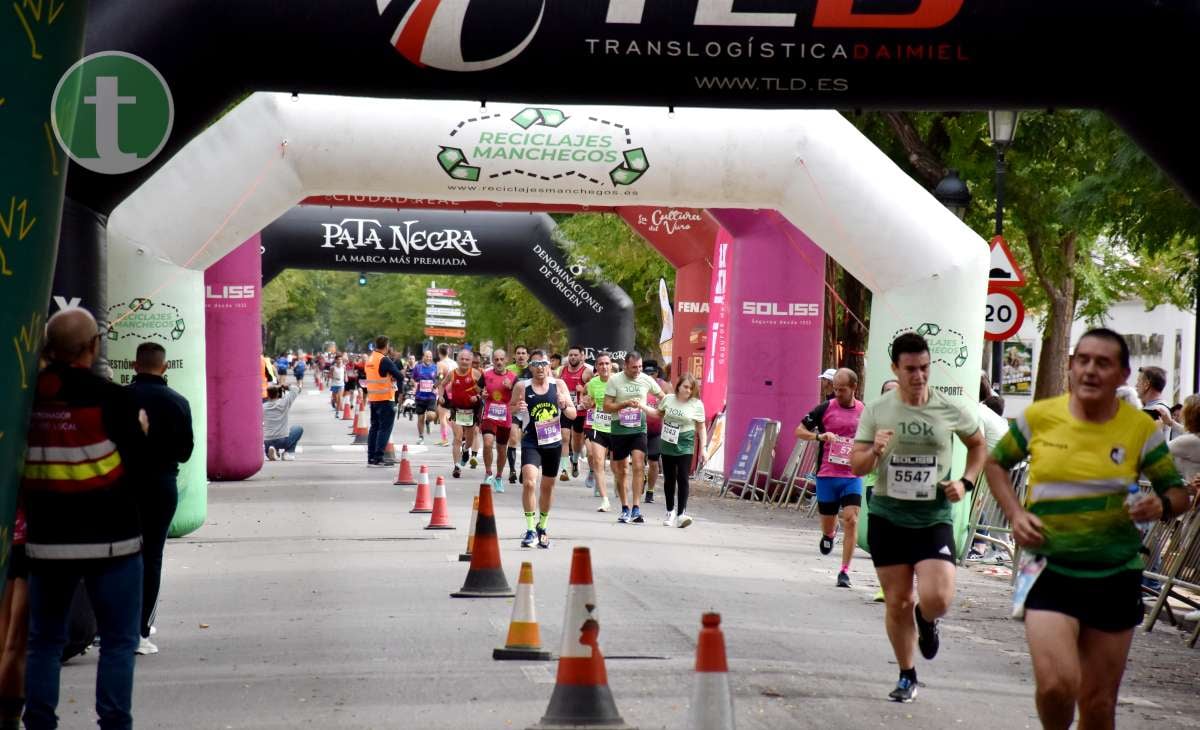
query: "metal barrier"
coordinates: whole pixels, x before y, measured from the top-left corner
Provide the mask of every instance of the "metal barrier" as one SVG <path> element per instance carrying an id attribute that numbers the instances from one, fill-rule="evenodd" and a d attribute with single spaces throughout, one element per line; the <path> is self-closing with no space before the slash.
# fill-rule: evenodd
<path id="1" fill-rule="evenodd" d="M 1145 537 L 1144 545 L 1148 552 L 1147 560 L 1148 566 L 1142 575 L 1161 584 L 1156 588 L 1143 584 L 1143 591 L 1155 597 L 1154 604 L 1144 621 L 1144 630 L 1149 633 L 1164 610 L 1171 625 L 1179 625 L 1168 599 L 1173 598 L 1194 609 L 1200 609 L 1200 499 L 1195 499 L 1188 512 L 1167 523 L 1156 523 Z M 1200 621 L 1189 637 L 1188 645 L 1194 647 L 1200 635 Z M 1191 591 L 1192 595 L 1184 595 L 1180 589 Z"/>
<path id="2" fill-rule="evenodd" d="M 984 542 L 1008 553 L 1010 564 L 1015 566 L 1020 551 L 1011 537 L 1012 530 L 1007 518 L 992 495 L 985 478 L 981 477 L 975 490 L 970 520 L 966 534 L 968 538 L 959 551 L 959 565 L 965 564 L 970 547 L 976 542 Z M 1020 503 L 1024 506 L 1028 477 L 1029 461 L 1022 461 L 1010 470 L 1009 477 Z"/>
<path id="3" fill-rule="evenodd" d="M 785 507 L 791 504 L 792 495 L 798 491 L 795 508 L 799 510 L 807 496 L 811 494 L 815 504 L 815 480 L 816 462 L 819 451 L 817 442 L 797 439 L 791 456 L 782 475 L 782 479 L 772 481 L 779 487 L 775 497 L 774 506 Z"/>

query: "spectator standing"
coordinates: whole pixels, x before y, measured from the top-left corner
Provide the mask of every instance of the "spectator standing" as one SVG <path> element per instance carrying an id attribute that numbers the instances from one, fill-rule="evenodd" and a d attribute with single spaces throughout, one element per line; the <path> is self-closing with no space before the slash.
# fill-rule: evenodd
<path id="1" fill-rule="evenodd" d="M 403 380 L 403 375 L 390 357 L 385 356 L 384 352 L 389 352 L 389 337 L 380 336 L 375 339 L 375 347 L 365 366 L 365 381 L 370 409 L 370 425 L 368 437 L 368 466 L 389 466 L 384 461 L 384 452 L 391 435 L 395 420 L 395 408 L 394 395 L 398 383 Z"/>
<path id="2" fill-rule="evenodd" d="M 3 642 L 3 652 L 0 656 L 0 730 L 19 730 L 24 704 L 25 693 L 24 688 L 25 661 L 28 643 L 29 606 L 28 601 L 28 559 L 25 552 L 26 523 L 23 508 L 18 504 L 14 521 L 12 543 L 9 559 L 3 600 L 0 604 L 0 638 Z"/>
<path id="3" fill-rule="evenodd" d="M 159 648 L 149 640 L 161 584 L 162 558 L 168 533 L 178 502 L 177 478 L 180 464 L 191 458 L 194 444 L 190 407 L 186 399 L 168 386 L 165 375 L 167 367 L 166 350 L 157 343 L 145 342 L 138 346 L 134 368 L 136 374 L 128 388 L 134 392 L 137 405 L 147 413 L 150 426 L 147 433 L 149 452 L 143 472 L 138 474 L 144 493 L 141 516 L 143 541 L 143 588 L 140 638 L 137 654 L 156 654 Z"/>
<path id="4" fill-rule="evenodd" d="M 1137 393 L 1143 404 L 1142 409 L 1148 412 L 1157 421 L 1164 436 L 1168 435 L 1173 428 L 1182 427 L 1172 416 L 1169 404 L 1162 397 L 1162 392 L 1166 386 L 1166 373 L 1161 367 L 1152 366 L 1139 368 L 1139 375 L 1135 385 Z"/>
<path id="5" fill-rule="evenodd" d="M 57 312 L 47 321 L 45 356 L 49 364 L 37 377 L 21 491 L 27 519 L 26 551 L 30 562 L 30 626 L 26 673 L 25 727 L 34 730 L 56 727 L 62 652 L 65 645 L 69 607 L 81 579 L 95 612 L 101 643 L 97 672 L 95 708 L 102 730 L 131 729 L 135 649 L 138 645 L 142 584 L 141 527 L 139 516 L 141 493 L 133 476 L 146 457 L 147 415 L 138 409 L 132 392 L 91 373 L 103 335 L 91 314 L 78 307 Z"/>

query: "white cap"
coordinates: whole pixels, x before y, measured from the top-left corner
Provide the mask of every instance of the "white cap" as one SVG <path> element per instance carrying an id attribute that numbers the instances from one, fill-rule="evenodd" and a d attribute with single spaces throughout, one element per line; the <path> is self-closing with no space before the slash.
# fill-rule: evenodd
<path id="1" fill-rule="evenodd" d="M 835 368 L 831 368 L 826 370 L 820 375 L 820 379 L 828 380 L 833 381 L 837 372 Z"/>

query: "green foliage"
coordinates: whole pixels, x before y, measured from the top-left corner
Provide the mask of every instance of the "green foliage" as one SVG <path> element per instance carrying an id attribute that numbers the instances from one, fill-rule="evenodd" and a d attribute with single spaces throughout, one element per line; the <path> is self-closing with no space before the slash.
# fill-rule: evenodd
<path id="1" fill-rule="evenodd" d="M 287 270 L 271 282 L 263 291 L 263 316 L 267 329 L 267 342 L 270 353 L 297 347 L 315 351 L 323 341 L 335 340 L 341 348 L 351 336 L 361 346 L 379 334 L 387 334 L 399 349 L 417 350 L 424 337 L 425 288 L 434 283 L 426 276 L 369 274 L 367 286 L 357 286 L 357 272 Z M 661 324 L 658 303 L 658 279 L 663 276 L 673 292 L 674 269 L 614 214 L 582 214 L 560 217 L 560 239 L 574 262 L 583 262 L 629 293 L 634 302 L 637 327 L 636 345 L 645 352 L 657 354 Z M 462 276 L 439 276 L 434 279 L 438 287 L 456 289 L 468 320 L 468 341 L 475 343 L 487 340 L 510 350 L 517 344 L 548 346 L 553 351 L 564 352 L 568 344 L 565 328 L 519 281 L 506 277 Z"/>

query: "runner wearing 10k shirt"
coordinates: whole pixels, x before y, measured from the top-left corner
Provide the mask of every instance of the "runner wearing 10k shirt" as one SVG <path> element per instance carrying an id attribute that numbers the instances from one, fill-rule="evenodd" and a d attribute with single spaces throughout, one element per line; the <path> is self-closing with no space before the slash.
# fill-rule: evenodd
<path id="1" fill-rule="evenodd" d="M 505 459 L 500 449 L 506 448 L 509 441 L 513 415 L 510 406 L 513 389 L 518 377 L 506 368 L 506 352 L 501 349 L 495 349 L 492 354 L 493 368 L 484 372 L 481 381 L 481 387 L 484 397 L 481 426 L 483 437 L 483 457 L 485 469 L 485 480 L 492 485 L 496 494 L 505 492 L 503 477 Z M 497 450 L 495 457 L 496 464 L 495 477 L 492 476 L 493 448 Z"/>
<path id="2" fill-rule="evenodd" d="M 926 660 L 936 656 L 939 646 L 937 620 L 946 613 L 954 596 L 955 564 L 952 506 L 974 488 L 988 454 L 975 409 L 928 387 L 931 357 L 924 337 L 908 331 L 894 339 L 891 348 L 892 369 L 901 386 L 864 407 L 851 455 L 852 472 L 860 477 L 874 470 L 876 477 L 868 521 L 868 544 L 885 597 L 887 633 L 900 668 L 900 677 L 889 697 L 898 702 L 911 702 L 918 690 L 913 651 L 914 638 Z M 960 479 L 951 479 L 952 437 L 957 435 L 968 449 L 966 469 Z M 919 599 L 913 602 L 914 576 Z"/>
<path id="3" fill-rule="evenodd" d="M 645 522 L 640 510 L 640 501 L 646 462 L 647 442 L 647 415 L 654 409 L 647 403 L 647 395 L 651 393 L 661 399 L 666 395 L 656 381 L 642 372 L 642 356 L 632 351 L 625 355 L 623 371 L 611 377 L 606 386 L 603 410 L 612 415 L 611 435 L 612 469 L 623 509 L 617 521 L 640 523 Z M 632 483 L 626 483 L 626 459 L 632 459 Z M 632 490 L 632 510 L 626 496 Z"/>
<path id="4" fill-rule="evenodd" d="M 803 420 L 795 432 L 798 439 L 818 441 L 819 466 L 816 479 L 817 498 L 822 533 L 819 545 L 820 554 L 828 555 L 833 548 L 839 510 L 841 515 L 843 537 L 842 562 L 837 578 L 837 586 L 849 588 L 851 584 L 848 573 L 856 542 L 859 511 L 862 503 L 863 487 L 861 478 L 855 476 L 850 467 L 850 456 L 864 404 L 855 398 L 859 378 L 854 371 L 843 368 L 836 371 L 833 380 L 834 397 L 822 401 Z"/>
<path id="5" fill-rule="evenodd" d="M 604 351 L 596 356 L 593 377 L 586 382 L 582 404 L 587 409 L 585 415 L 585 427 L 588 431 L 588 443 L 589 480 L 593 485 L 595 496 L 600 496 L 602 500 L 598 512 L 607 512 L 611 509 L 606 487 L 605 460 L 611 444 L 611 427 L 612 415 L 603 410 L 606 389 L 612 367 L 611 356 Z"/>

